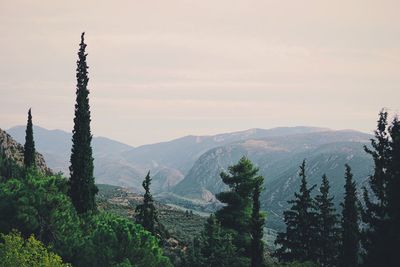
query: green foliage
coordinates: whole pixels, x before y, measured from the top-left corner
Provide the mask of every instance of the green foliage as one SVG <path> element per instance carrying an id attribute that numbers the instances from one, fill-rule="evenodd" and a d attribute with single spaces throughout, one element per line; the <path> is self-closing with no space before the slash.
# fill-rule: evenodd
<path id="1" fill-rule="evenodd" d="M 311 196 L 311 192 L 315 187 L 315 185 L 309 188 L 307 184 L 305 169 L 305 162 L 304 160 L 300 168 L 300 175 L 301 179 L 300 192 L 295 194 L 295 199 L 287 202 L 293 206 L 288 210 L 284 212 L 284 220 L 287 226 L 286 231 L 278 234 L 276 241 L 276 243 L 279 247 L 276 252 L 276 256 L 283 262 L 297 261 L 304 262 L 302 261 L 315 260 L 317 257 L 317 236 L 317 217 L 315 211 L 315 204 Z"/>
<path id="2" fill-rule="evenodd" d="M 142 184 L 145 191 L 144 197 L 143 204 L 137 206 L 136 209 L 137 214 L 136 219 L 136 221 L 140 224 L 147 230 L 153 234 L 155 234 L 155 226 L 158 221 L 157 217 L 157 213 L 154 205 L 152 196 L 150 192 L 150 183 L 151 185 L 150 171 L 149 171 L 145 178 L 145 179 Z"/>
<path id="3" fill-rule="evenodd" d="M 77 84 L 75 111 L 74 126 L 72 140 L 73 144 L 72 146 L 70 162 L 71 162 L 70 171 L 70 187 L 69 194 L 73 204 L 79 214 L 96 210 L 95 199 L 98 190 L 94 183 L 93 170 L 93 160 L 91 143 L 92 137 L 90 127 L 91 117 L 90 119 L 89 92 L 87 87 L 89 79 L 88 76 L 85 47 L 87 46 L 84 42 L 84 33 L 82 33 L 80 47 L 78 54 L 77 68 L 76 72 Z"/>
<path id="4" fill-rule="evenodd" d="M 71 258 L 75 253 L 76 243 L 79 238 L 80 231 L 79 226 L 79 219 L 66 193 L 66 180 L 57 176 L 45 176 L 35 170 L 29 170 L 26 174 L 24 179 L 10 179 L 0 185 L 0 231 L 6 233 L 16 228 L 26 237 L 33 234 L 42 242 L 53 246 L 55 251 L 59 252 L 65 259 Z"/>
<path id="5" fill-rule="evenodd" d="M 232 235 L 223 229 L 212 213 L 208 219 L 200 238 L 194 238 L 192 243 L 189 247 L 184 263 L 182 265 L 186 267 L 218 267 L 233 266 L 242 267 L 249 266 L 250 262 L 248 258 L 237 256 L 237 250 L 233 243 Z"/>
<path id="6" fill-rule="evenodd" d="M 21 237 L 19 233 L 13 232 L 7 235 L 1 233 L 0 252 L 0 267 L 65 267 L 70 265 L 63 263 L 60 256 L 48 251 L 44 245 L 39 241 L 35 239 L 33 235 L 26 240 Z"/>
<path id="7" fill-rule="evenodd" d="M 345 188 L 345 193 L 344 202 L 341 204 L 343 208 L 342 213 L 342 220 L 341 224 L 342 238 L 339 262 L 339 266 L 346 267 L 354 267 L 358 265 L 358 255 L 360 238 L 359 221 L 359 208 L 357 204 L 357 196 L 356 185 L 353 179 L 353 175 L 350 166 L 346 164 L 345 181 L 346 179 Z"/>
<path id="8" fill-rule="evenodd" d="M 28 117 L 26 129 L 25 143 L 24 146 L 24 165 L 26 168 L 30 168 L 35 166 L 35 147 L 33 135 L 33 129 L 32 120 L 31 109 L 29 109 L 28 113 Z"/>
<path id="9" fill-rule="evenodd" d="M 258 174 L 258 169 L 254 167 L 250 160 L 245 157 L 242 157 L 237 164 L 229 167 L 227 173 L 222 172 L 221 175 L 223 182 L 229 186 L 229 191 L 222 192 L 216 195 L 217 199 L 226 205 L 221 209 L 216 212 L 216 218 L 221 224 L 221 226 L 232 234 L 234 240 L 234 244 L 238 250 L 237 254 L 246 257 L 250 257 L 251 241 L 251 230 L 252 196 L 255 186 L 260 178 Z"/>
<path id="10" fill-rule="evenodd" d="M 338 245 L 339 239 L 338 216 L 334 207 L 333 201 L 334 197 L 331 197 L 329 191 L 330 187 L 328 179 L 326 175 L 323 175 L 321 184 L 320 188 L 320 192 L 315 198 L 316 207 L 317 215 L 317 261 L 323 266 L 337 266 L 337 260 L 339 244 Z"/>
<path id="11" fill-rule="evenodd" d="M 251 234 L 252 238 L 251 247 L 251 267 L 260 267 L 265 266 L 264 251 L 263 233 L 263 229 L 265 222 L 265 216 L 260 210 L 260 196 L 262 189 L 262 185 L 264 180 L 262 176 L 257 178 L 253 194 L 253 202 L 251 222 Z"/>
<path id="12" fill-rule="evenodd" d="M 366 152 L 372 156 L 375 166 L 374 173 L 369 178 L 369 185 L 370 191 L 364 190 L 364 196 L 365 208 L 362 213 L 362 219 L 366 227 L 363 230 L 362 234 L 363 248 L 365 249 L 364 262 L 364 266 L 397 266 L 398 262 L 398 246 L 400 239 L 400 234 L 398 230 L 400 223 L 400 206 L 399 202 L 400 198 L 399 194 L 400 190 L 400 124 L 396 116 L 389 127 L 387 121 L 388 113 L 382 109 L 379 115 L 377 129 L 375 132 L 375 139 L 371 140 L 372 149 L 365 147 Z"/>
<path id="13" fill-rule="evenodd" d="M 96 266 L 100 267 L 115 266 L 127 266 L 148 267 L 146 266 L 163 267 L 172 266 L 167 258 L 162 254 L 162 250 L 159 248 L 157 239 L 153 236 L 141 226 L 127 219 L 116 215 L 105 213 L 101 213 L 98 215 L 92 216 L 88 226 L 88 232 L 85 238 L 85 242 L 81 249 L 81 253 L 74 263 L 77 266 Z"/>

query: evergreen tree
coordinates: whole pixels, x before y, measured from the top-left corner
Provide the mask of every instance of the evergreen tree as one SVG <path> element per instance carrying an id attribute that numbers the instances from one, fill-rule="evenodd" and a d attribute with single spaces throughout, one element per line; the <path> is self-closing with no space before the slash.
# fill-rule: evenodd
<path id="1" fill-rule="evenodd" d="M 91 117 L 90 119 L 89 92 L 87 86 L 89 82 L 86 59 L 87 55 L 85 52 L 86 45 L 84 42 L 84 33 L 82 33 L 80 47 L 78 54 L 77 68 L 76 72 L 77 82 L 74 126 L 72 140 L 73 143 L 71 152 L 70 181 L 69 180 L 70 186 L 69 194 L 74 205 L 78 213 L 84 213 L 88 211 L 96 210 L 95 197 L 98 191 L 93 174 L 93 160 L 91 143 L 92 137 L 90 127 Z"/>
<path id="2" fill-rule="evenodd" d="M 203 232 L 202 237 L 201 257 L 203 265 L 202 266 L 214 267 L 233 266 L 237 266 L 238 263 L 236 259 L 235 251 L 236 249 L 233 244 L 231 235 L 223 230 L 213 214 L 211 214 L 206 223 L 205 228 Z"/>
<path id="3" fill-rule="evenodd" d="M 284 220 L 286 224 L 286 232 L 278 233 L 275 243 L 280 246 L 275 253 L 278 258 L 283 262 L 298 261 L 302 262 L 311 260 L 312 261 L 317 261 L 317 253 L 316 230 L 317 222 L 315 210 L 315 203 L 311 196 L 311 192 L 315 187 L 315 185 L 309 188 L 307 182 L 305 171 L 306 164 L 304 160 L 300 168 L 300 172 L 299 174 L 301 178 L 300 192 L 295 194 L 295 199 L 287 202 L 292 205 L 290 209 L 284 212 Z"/>
<path id="4" fill-rule="evenodd" d="M 322 177 L 322 182 L 320 188 L 320 192 L 315 198 L 316 207 L 317 213 L 317 219 L 318 227 L 317 225 L 318 241 L 318 261 L 321 266 L 336 266 L 338 253 L 338 243 L 339 239 L 338 218 L 333 202 L 334 197 L 331 197 L 329 193 L 330 185 L 327 176 L 324 174 Z"/>
<path id="5" fill-rule="evenodd" d="M 253 194 L 253 202 L 251 222 L 251 234 L 252 238 L 251 249 L 251 267 L 260 267 L 265 266 L 264 253 L 264 243 L 262 239 L 263 237 L 263 229 L 265 221 L 264 214 L 260 212 L 260 196 L 262 189 L 263 179 L 261 175 L 257 180 L 255 186 Z"/>
<path id="6" fill-rule="evenodd" d="M 357 197 L 356 185 L 353 179 L 353 175 L 350 166 L 346 164 L 345 183 L 345 193 L 344 202 L 340 205 L 343 207 L 342 214 L 341 228 L 342 234 L 341 249 L 340 253 L 339 266 L 346 267 L 354 267 L 358 265 L 358 256 L 360 237 L 360 232 L 358 224 L 359 218 L 359 212 L 357 202 L 358 202 Z"/>
<path id="7" fill-rule="evenodd" d="M 238 250 L 237 254 L 246 258 L 250 258 L 251 254 L 250 250 L 251 248 L 251 228 L 252 196 L 256 182 L 260 177 L 258 174 L 258 169 L 254 167 L 250 160 L 245 157 L 242 157 L 237 164 L 229 167 L 228 170 L 229 173 L 222 172 L 221 177 L 224 183 L 228 185 L 230 190 L 217 194 L 217 199 L 226 205 L 221 209 L 216 212 L 216 219 L 220 222 L 222 227 L 232 234 L 234 240 L 234 244 Z"/>
<path id="8" fill-rule="evenodd" d="M 144 180 L 142 184 L 143 187 L 145 191 L 144 197 L 143 204 L 137 206 L 136 208 L 136 212 L 138 213 L 136 217 L 137 222 L 140 224 L 147 230 L 153 234 L 155 234 L 155 228 L 156 222 L 158 222 L 156 209 L 155 208 L 152 196 L 150 192 L 150 186 L 151 182 L 150 171 L 149 171 Z"/>
<path id="9" fill-rule="evenodd" d="M 388 204 L 387 208 L 388 216 L 388 240 L 386 240 L 387 255 L 386 262 L 387 266 L 393 266 L 398 265 L 398 257 L 400 254 L 400 229 L 399 231 L 400 223 L 400 125 L 399 118 L 396 116 L 393 120 L 389 129 L 389 133 L 391 138 L 390 149 L 390 155 L 389 170 L 388 170 L 390 177 L 387 186 L 387 192 Z"/>
<path id="10" fill-rule="evenodd" d="M 390 228 L 388 224 L 388 197 L 387 193 L 388 183 L 390 179 L 390 158 L 391 144 L 388 132 L 388 124 L 387 120 L 388 114 L 386 111 L 382 110 L 379 115 L 377 129 L 375 132 L 375 139 L 371 139 L 372 149 L 365 147 L 365 151 L 372 156 L 375 167 L 374 172 L 369 178 L 369 184 L 370 190 L 364 188 L 364 197 L 365 207 L 362 213 L 362 218 L 365 226 L 362 233 L 362 237 L 363 249 L 365 250 L 364 263 L 367 266 L 377 266 L 381 265 L 390 266 L 384 263 L 389 259 L 387 246 L 387 242 L 392 234 L 389 232 Z"/>
<path id="11" fill-rule="evenodd" d="M 27 122 L 25 139 L 24 150 L 24 165 L 26 168 L 30 168 L 35 166 L 35 147 L 33 135 L 33 129 L 32 120 L 31 109 L 29 109 L 28 114 L 28 118 Z"/>

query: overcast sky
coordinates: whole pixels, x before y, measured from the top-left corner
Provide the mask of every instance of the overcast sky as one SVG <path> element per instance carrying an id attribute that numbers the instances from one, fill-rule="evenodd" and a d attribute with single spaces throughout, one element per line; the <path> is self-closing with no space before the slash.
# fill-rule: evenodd
<path id="1" fill-rule="evenodd" d="M 135 145 L 158 142 L 190 134 L 212 134 L 243 129 L 303 125 L 330 127 L 336 129 L 350 128 L 370 132 L 375 126 L 377 114 L 382 107 L 388 107 L 392 113 L 400 111 L 400 1 L 365 0 L 355 1 L 302 1 L 298 0 L 256 1 L 215 0 L 187 1 L 162 0 L 158 1 L 56 1 L 52 0 L 30 1 L 0 1 L 0 128 L 6 129 L 12 126 L 25 124 L 27 108 L 32 107 L 35 124 L 46 128 L 72 131 L 75 94 L 75 73 L 78 47 L 81 32 L 86 31 L 86 37 L 90 80 L 89 84 L 93 135 L 104 136 Z"/>

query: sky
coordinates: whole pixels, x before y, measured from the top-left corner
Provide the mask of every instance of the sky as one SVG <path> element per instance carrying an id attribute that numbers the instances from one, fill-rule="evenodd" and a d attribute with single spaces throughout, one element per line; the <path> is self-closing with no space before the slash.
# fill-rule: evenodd
<path id="1" fill-rule="evenodd" d="M 371 132 L 375 126 L 379 110 L 385 106 L 393 114 L 400 110 L 400 1 L 370 0 L 325 1 L 285 0 L 267 1 L 206 0 L 196 1 L 183 0 L 113 1 L 63 1 L 45 0 L 37 1 L 0 1 L 0 128 L 5 129 L 26 123 L 27 111 L 32 106 L 34 124 L 50 129 L 72 130 L 73 123 L 76 83 L 75 73 L 78 47 L 81 32 L 85 31 L 88 55 L 90 100 L 92 119 L 92 133 L 96 136 L 106 136 L 134 146 L 168 140 L 190 134 L 203 135 L 257 128 L 304 125 Z"/>

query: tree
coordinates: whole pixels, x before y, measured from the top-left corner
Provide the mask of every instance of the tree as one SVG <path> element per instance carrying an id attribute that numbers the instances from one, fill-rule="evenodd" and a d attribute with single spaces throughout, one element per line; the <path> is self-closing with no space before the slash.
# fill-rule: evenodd
<path id="1" fill-rule="evenodd" d="M 23 239 L 19 233 L 14 231 L 7 235 L 1 234 L 1 238 L 3 242 L 0 242 L 0 267 L 66 267 L 71 265 L 63 263 L 61 257 L 56 254 L 49 252 L 45 246 L 32 235 L 26 240 Z"/>
<path id="2" fill-rule="evenodd" d="M 26 129 L 25 143 L 24 146 L 24 165 L 26 168 L 30 168 L 35 166 L 35 147 L 33 135 L 33 129 L 32 120 L 31 109 L 29 109 L 28 113 L 28 117 Z"/>
<path id="3" fill-rule="evenodd" d="M 324 174 L 322 177 L 322 182 L 320 188 L 320 192 L 315 198 L 317 216 L 318 250 L 318 261 L 321 266 L 336 266 L 338 253 L 338 243 L 339 239 L 338 218 L 333 202 L 334 197 L 331 197 L 329 193 L 330 185 L 327 176 Z"/>
<path id="4" fill-rule="evenodd" d="M 264 243 L 262 239 L 263 237 L 263 229 L 265 221 L 264 214 L 260 212 L 260 195 L 262 190 L 263 178 L 262 176 L 259 176 L 255 184 L 255 187 L 253 193 L 253 203 L 251 221 L 251 234 L 252 238 L 251 247 L 251 267 L 260 267 L 265 266 L 264 255 Z"/>
<path id="5" fill-rule="evenodd" d="M 66 194 L 66 179 L 56 176 L 46 176 L 34 169 L 31 169 L 26 172 L 23 179 L 8 179 L 5 183 L 0 183 L 0 232 L 7 233 L 13 229 L 17 229 L 26 238 L 33 234 L 40 241 L 46 245 L 51 245 L 54 251 L 60 254 L 65 260 L 70 261 L 76 253 L 79 241 L 82 235 L 79 227 L 80 221 L 72 204 L 69 197 Z"/>
<path id="6" fill-rule="evenodd" d="M 316 230 L 317 222 L 315 210 L 315 204 L 311 196 L 311 191 L 315 188 L 316 184 L 309 188 L 307 184 L 305 169 L 306 164 L 305 159 L 300 167 L 300 172 L 299 174 L 301 178 L 300 191 L 294 195 L 295 199 L 287 202 L 292 205 L 290 209 L 284 212 L 284 220 L 286 224 L 286 232 L 278 233 L 275 243 L 281 247 L 276 251 L 275 255 L 283 262 L 298 261 L 315 261 L 317 258 L 317 253 Z"/>
<path id="7" fill-rule="evenodd" d="M 399 229 L 400 223 L 400 125 L 399 118 L 395 116 L 389 129 L 389 133 L 391 138 L 390 147 L 390 159 L 388 173 L 389 171 L 389 180 L 387 186 L 387 195 L 388 203 L 387 207 L 388 217 L 388 240 L 386 240 L 387 254 L 386 262 L 387 266 L 395 266 L 398 262 L 398 257 L 400 253 L 399 245 L 400 243 L 400 233 Z"/>
<path id="8" fill-rule="evenodd" d="M 156 208 L 155 208 L 152 196 L 150 192 L 150 186 L 151 182 L 150 171 L 149 171 L 144 180 L 142 184 L 142 185 L 145 190 L 143 204 L 138 205 L 136 208 L 136 212 L 138 213 L 136 217 L 136 221 L 143 226 L 143 227 L 154 235 L 156 231 L 155 226 L 158 221 L 157 216 Z"/>
<path id="9" fill-rule="evenodd" d="M 371 139 L 371 143 L 372 149 L 365 147 L 365 151 L 372 156 L 375 165 L 374 172 L 369 178 L 369 190 L 364 187 L 364 199 L 365 207 L 362 212 L 362 219 L 365 226 L 362 232 L 362 239 L 363 249 L 365 250 L 364 263 L 367 266 L 377 266 L 381 265 L 390 266 L 390 257 L 388 247 L 387 249 L 388 242 L 391 238 L 392 234 L 390 231 L 388 207 L 388 184 L 390 180 L 391 171 L 391 143 L 390 136 L 388 132 L 388 124 L 387 120 L 388 114 L 384 109 L 379 113 L 379 117 L 375 134 L 375 139 Z"/>
<path id="10" fill-rule="evenodd" d="M 172 267 L 168 258 L 164 256 L 156 238 L 147 231 L 140 225 L 134 223 L 130 219 L 107 213 L 101 213 L 94 215 L 91 219 L 90 230 L 87 234 L 79 255 L 75 259 L 74 266 L 89 266 L 106 267 L 110 266 L 143 267 Z"/>
<path id="11" fill-rule="evenodd" d="M 353 175 L 350 166 L 346 164 L 345 166 L 346 170 L 345 175 L 345 193 L 344 202 L 340 204 L 343 207 L 342 214 L 341 228 L 342 234 L 341 248 L 339 262 L 339 266 L 346 267 L 354 267 L 358 265 L 358 257 L 360 237 L 359 222 L 359 209 L 357 203 L 357 194 L 356 185 L 353 179 Z"/>
<path id="12" fill-rule="evenodd" d="M 222 228 L 228 231 L 233 237 L 233 242 L 237 249 L 238 255 L 249 259 L 251 255 L 251 228 L 252 196 L 256 182 L 260 177 L 258 174 L 258 169 L 254 167 L 250 160 L 245 157 L 242 157 L 237 164 L 229 167 L 228 169 L 228 173 L 222 172 L 220 175 L 224 183 L 229 186 L 229 191 L 222 192 L 216 195 L 218 200 L 225 204 L 225 206 L 216 212 L 216 218 L 221 224 Z"/>
<path id="13" fill-rule="evenodd" d="M 78 213 L 84 213 L 88 211 L 96 210 L 95 200 L 95 196 L 98 191 L 97 187 L 95 185 L 95 180 L 93 176 L 93 162 L 91 142 L 92 138 L 90 127 L 90 109 L 88 95 L 89 95 L 89 91 L 87 87 L 89 81 L 86 60 L 87 55 L 85 52 L 86 45 L 84 42 L 84 33 L 82 33 L 80 47 L 78 54 L 77 68 L 76 72 L 77 82 L 74 126 L 72 140 L 73 142 L 70 161 L 71 162 L 70 171 L 70 187 L 69 194 Z"/>
<path id="14" fill-rule="evenodd" d="M 203 259 L 204 265 L 202 266 L 216 267 L 231 266 L 235 266 L 239 263 L 236 260 L 235 250 L 236 250 L 232 242 L 232 238 L 230 234 L 223 230 L 213 214 L 211 214 L 206 223 L 204 231 L 202 235 L 202 241 L 203 241 L 201 250 L 202 254 L 201 258 Z"/>

